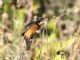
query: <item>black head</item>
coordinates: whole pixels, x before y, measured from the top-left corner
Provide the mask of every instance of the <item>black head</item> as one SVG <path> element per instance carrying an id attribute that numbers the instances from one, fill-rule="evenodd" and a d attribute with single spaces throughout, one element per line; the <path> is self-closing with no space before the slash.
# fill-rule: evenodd
<path id="1" fill-rule="evenodd" d="M 38 23 L 40 25 L 46 25 L 47 21 L 47 18 L 43 17 L 37 17 L 36 19 L 35 17 L 33 21 Z"/>

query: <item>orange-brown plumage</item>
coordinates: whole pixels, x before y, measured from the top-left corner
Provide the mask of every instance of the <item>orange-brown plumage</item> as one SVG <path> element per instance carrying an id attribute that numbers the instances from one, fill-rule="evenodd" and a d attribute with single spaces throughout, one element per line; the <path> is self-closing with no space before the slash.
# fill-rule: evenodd
<path id="1" fill-rule="evenodd" d="M 41 29 L 40 28 L 37 24 L 33 24 L 28 30 L 24 32 L 24 36 L 27 38 L 31 38 L 32 34 L 35 34 L 37 30 Z"/>
<path id="2" fill-rule="evenodd" d="M 24 37 L 26 44 L 26 49 L 29 50 L 30 49 L 30 45 L 32 37 L 37 33 L 37 30 L 38 32 L 41 28 L 43 24 L 44 26 L 44 20 L 46 19 L 42 18 L 37 18 L 36 21 L 34 21 L 25 26 L 25 29 L 23 30 L 24 32 L 22 34 L 23 38 Z"/>

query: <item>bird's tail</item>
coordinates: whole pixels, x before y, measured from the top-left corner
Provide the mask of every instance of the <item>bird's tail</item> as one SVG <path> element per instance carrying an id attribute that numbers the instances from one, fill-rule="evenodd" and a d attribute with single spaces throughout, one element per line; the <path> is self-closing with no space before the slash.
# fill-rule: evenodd
<path id="1" fill-rule="evenodd" d="M 25 40 L 26 44 L 26 50 L 30 50 L 30 46 L 31 42 L 29 38 L 28 40 Z"/>

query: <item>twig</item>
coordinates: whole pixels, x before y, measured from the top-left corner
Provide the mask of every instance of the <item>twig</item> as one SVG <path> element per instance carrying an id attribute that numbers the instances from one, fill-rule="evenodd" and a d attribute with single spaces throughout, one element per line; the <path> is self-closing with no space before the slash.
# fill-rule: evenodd
<path id="1" fill-rule="evenodd" d="M 31 19 L 32 15 L 32 8 L 33 0 L 28 0 L 29 9 L 28 10 L 27 19 L 25 23 L 25 25 L 29 23 Z"/>

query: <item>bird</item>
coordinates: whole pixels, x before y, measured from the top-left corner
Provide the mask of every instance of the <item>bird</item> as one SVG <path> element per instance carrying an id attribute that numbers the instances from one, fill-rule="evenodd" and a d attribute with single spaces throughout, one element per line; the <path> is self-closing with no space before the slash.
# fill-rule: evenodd
<path id="1" fill-rule="evenodd" d="M 22 36 L 23 36 L 26 43 L 26 50 L 30 50 L 30 45 L 32 41 L 31 41 L 35 35 L 35 34 L 39 33 L 41 28 L 42 28 L 42 26 L 46 25 L 47 21 L 47 19 L 43 17 L 37 17 L 35 18 L 34 18 L 32 22 L 31 22 L 26 25 L 25 26 L 21 35 Z"/>

